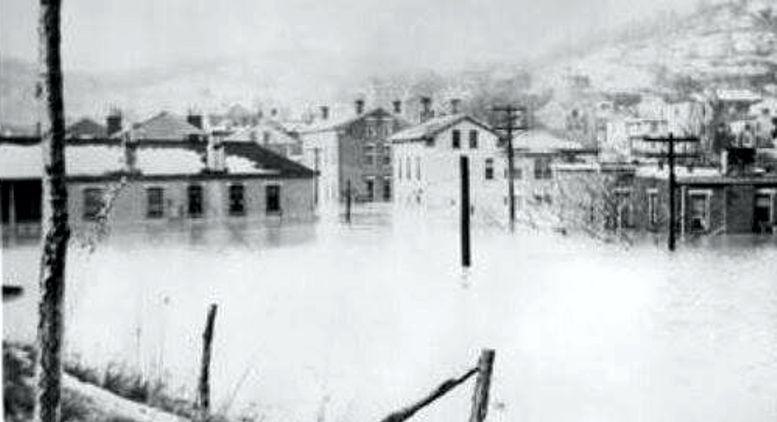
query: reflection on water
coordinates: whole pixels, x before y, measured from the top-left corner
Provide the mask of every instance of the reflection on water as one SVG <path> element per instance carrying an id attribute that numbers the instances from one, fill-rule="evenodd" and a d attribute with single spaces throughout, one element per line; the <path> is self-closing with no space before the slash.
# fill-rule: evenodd
<path id="1" fill-rule="evenodd" d="M 137 367 L 150 376 L 166 376 L 188 396 L 194 392 L 202 327 L 209 303 L 219 303 L 214 343 L 213 388 L 215 403 L 231 403 L 231 410 L 251 408 L 271 421 L 309 421 L 324 409 L 326 420 L 349 421 L 376 420 L 473 364 L 482 346 L 497 349 L 491 420 L 594 421 L 650 420 L 760 421 L 777 419 L 777 383 L 777 287 L 774 278 L 777 248 L 773 237 L 723 237 L 686 240 L 673 256 L 665 252 L 665 239 L 647 238 L 628 248 L 573 237 L 522 231 L 512 236 L 497 228 L 479 227 L 473 233 L 473 268 L 465 275 L 458 266 L 458 235 L 455 221 L 434 221 L 415 215 L 392 215 L 383 208 L 357 208 L 349 227 L 334 219 L 305 224 L 258 228 L 246 223 L 169 227 L 151 226 L 113 232 L 92 251 L 71 247 L 68 272 L 67 349 L 96 365 L 118 360 Z M 3 277 L 34 290 L 37 244 L 18 242 L 3 249 Z M 5 307 L 5 336 L 30 340 L 34 333 L 34 293 Z M 468 412 L 471 389 L 463 388 L 415 417 L 420 421 L 462 420 Z"/>

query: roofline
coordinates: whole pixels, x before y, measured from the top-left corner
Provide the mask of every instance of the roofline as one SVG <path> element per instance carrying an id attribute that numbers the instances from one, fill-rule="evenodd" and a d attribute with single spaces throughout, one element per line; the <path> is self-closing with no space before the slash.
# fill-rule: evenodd
<path id="1" fill-rule="evenodd" d="M 395 138 L 396 135 L 401 134 L 401 130 L 387 139 L 392 143 L 404 143 L 425 141 L 428 137 L 434 137 L 443 131 L 465 120 L 468 120 L 472 123 L 490 132 L 498 137 L 501 137 L 492 127 L 468 114 L 462 114 L 459 118 L 455 119 L 447 124 L 442 126 L 431 133 L 426 133 L 422 136 L 413 138 Z M 415 127 L 423 125 L 429 121 L 423 122 L 415 126 L 410 127 L 404 130 L 409 130 Z"/>
<path id="2" fill-rule="evenodd" d="M 301 135 L 333 131 L 337 131 L 343 127 L 353 123 L 369 115 L 378 111 L 382 111 L 389 115 L 393 118 L 400 119 L 400 118 L 392 113 L 390 113 L 382 107 L 379 106 L 352 117 L 341 122 L 336 123 L 319 128 L 307 130 L 301 130 L 297 133 Z"/>

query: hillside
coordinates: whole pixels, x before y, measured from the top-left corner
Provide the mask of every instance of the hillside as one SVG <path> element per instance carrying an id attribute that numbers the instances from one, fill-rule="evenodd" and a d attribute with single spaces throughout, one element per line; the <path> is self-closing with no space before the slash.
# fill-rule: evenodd
<path id="1" fill-rule="evenodd" d="M 688 16 L 665 14 L 644 22 L 636 23 L 590 45 L 579 54 L 556 58 L 538 68 L 536 74 L 542 76 L 537 80 L 538 86 L 557 86 L 570 74 L 589 76 L 593 89 L 601 91 L 628 91 L 633 92 L 666 88 L 666 84 L 680 77 L 690 78 L 702 84 L 713 84 L 761 87 L 774 83 L 777 66 L 777 0 L 752 0 L 748 1 L 731 1 L 701 6 Z"/>

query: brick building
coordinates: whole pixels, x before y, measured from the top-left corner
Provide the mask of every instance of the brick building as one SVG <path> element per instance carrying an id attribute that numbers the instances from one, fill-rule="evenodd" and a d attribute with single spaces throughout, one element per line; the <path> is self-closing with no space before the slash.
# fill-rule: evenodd
<path id="1" fill-rule="evenodd" d="M 336 203 L 344 198 L 347 183 L 350 182 L 353 197 L 358 201 L 390 201 L 392 197 L 392 189 L 391 178 L 392 174 L 391 145 L 387 138 L 405 126 L 401 119 L 381 108 L 365 111 L 363 101 L 357 99 L 353 114 L 338 118 L 331 118 L 328 107 L 322 107 L 320 117 L 310 125 L 300 131 L 303 147 L 303 164 L 319 173 L 317 185 L 317 200 L 324 205 Z"/>

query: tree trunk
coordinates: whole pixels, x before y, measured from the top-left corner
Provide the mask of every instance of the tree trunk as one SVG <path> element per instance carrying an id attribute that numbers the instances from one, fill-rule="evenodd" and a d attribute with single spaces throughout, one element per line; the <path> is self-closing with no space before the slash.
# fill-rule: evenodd
<path id="1" fill-rule="evenodd" d="M 38 357 L 36 365 L 37 385 L 35 409 L 35 420 L 42 422 L 55 422 L 59 420 L 61 392 L 61 352 L 63 336 L 63 309 L 66 255 L 70 233 L 67 210 L 67 193 L 65 179 L 63 86 L 62 79 L 60 49 L 60 12 L 61 0 L 40 0 L 39 31 L 40 79 L 37 92 L 41 107 L 40 118 L 44 169 L 42 177 L 42 232 L 44 236 L 39 278 L 40 285 L 38 339 Z"/>

